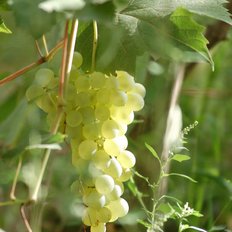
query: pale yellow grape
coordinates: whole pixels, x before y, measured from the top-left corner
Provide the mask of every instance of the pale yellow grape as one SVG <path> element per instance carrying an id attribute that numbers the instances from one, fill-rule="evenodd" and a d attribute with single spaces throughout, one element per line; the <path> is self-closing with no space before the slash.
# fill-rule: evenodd
<path id="1" fill-rule="evenodd" d="M 122 167 L 118 160 L 116 158 L 112 157 L 110 161 L 107 163 L 107 167 L 104 170 L 105 173 L 113 177 L 114 178 L 119 178 L 121 176 L 122 172 Z"/>
<path id="2" fill-rule="evenodd" d="M 84 108 L 80 108 L 79 111 L 82 115 L 83 121 L 84 124 L 88 124 L 94 122 L 95 120 L 95 113 L 93 107 L 82 107 Z"/>
<path id="3" fill-rule="evenodd" d="M 75 98 L 75 102 L 77 106 L 82 107 L 86 107 L 91 105 L 91 100 L 90 95 L 86 92 L 81 92 L 77 94 Z"/>
<path id="4" fill-rule="evenodd" d="M 119 88 L 119 84 L 118 79 L 114 76 L 109 76 L 106 81 L 105 87 L 110 90 L 112 91 L 114 89 L 118 89 Z"/>
<path id="5" fill-rule="evenodd" d="M 128 144 L 128 141 L 126 136 L 124 135 L 120 136 L 119 136 L 113 139 L 113 140 L 117 145 L 118 143 L 118 147 L 119 145 L 121 149 L 120 150 L 122 151 L 127 148 Z"/>
<path id="6" fill-rule="evenodd" d="M 106 81 L 106 77 L 105 74 L 104 74 L 100 72 L 92 72 L 94 73 L 90 74 L 90 83 L 91 87 L 95 89 L 99 89 L 104 87 Z"/>
<path id="7" fill-rule="evenodd" d="M 46 94 L 42 96 L 38 99 L 36 101 L 37 106 L 43 110 L 43 111 L 47 113 L 53 111 L 55 107 L 55 105 L 48 94 Z"/>
<path id="8" fill-rule="evenodd" d="M 90 231 L 91 232 L 106 232 L 106 228 L 104 223 L 100 223 L 96 226 L 91 226 Z"/>
<path id="9" fill-rule="evenodd" d="M 100 209 L 99 208 L 98 214 L 99 212 L 98 217 L 99 222 L 104 223 L 109 222 L 111 218 L 111 212 L 108 208 L 104 207 Z"/>
<path id="10" fill-rule="evenodd" d="M 117 122 L 119 127 L 119 136 L 122 136 L 126 134 L 127 130 L 128 129 L 127 124 L 120 122 L 121 123 Z"/>
<path id="11" fill-rule="evenodd" d="M 117 157 L 117 158 L 119 162 L 123 168 L 131 168 L 135 165 L 136 161 L 136 159 L 133 153 L 127 150 L 125 150 L 121 152 Z"/>
<path id="12" fill-rule="evenodd" d="M 75 83 L 75 82 L 80 75 L 82 75 L 80 72 L 80 70 L 75 68 L 75 66 L 72 66 L 72 68 L 69 75 L 69 82 L 74 83 Z"/>
<path id="13" fill-rule="evenodd" d="M 103 105 L 97 105 L 95 109 L 95 113 L 96 119 L 97 119 L 101 121 L 105 121 L 105 120 L 109 119 L 110 115 L 110 113 L 109 108 Z"/>
<path id="14" fill-rule="evenodd" d="M 116 137 L 117 135 L 118 137 L 119 131 L 119 127 L 117 123 L 113 120 L 107 120 L 103 122 L 101 130 L 102 134 L 102 136 L 108 139 L 111 139 Z"/>
<path id="15" fill-rule="evenodd" d="M 129 206 L 126 200 L 122 198 L 120 198 L 114 201 L 111 201 L 108 206 L 108 207 L 111 211 L 113 216 L 114 215 L 118 217 L 122 217 L 126 215 L 127 215 L 127 214 L 129 210 Z"/>
<path id="16" fill-rule="evenodd" d="M 87 172 L 89 173 L 90 177 L 94 180 L 99 176 L 103 174 L 101 170 L 95 166 L 94 162 L 90 162 L 88 168 Z"/>
<path id="17" fill-rule="evenodd" d="M 71 102 L 71 101 L 75 103 L 76 97 L 77 95 L 75 86 L 71 84 L 68 84 L 67 88 L 66 89 L 65 96 L 65 100 L 69 102 Z"/>
<path id="18" fill-rule="evenodd" d="M 134 88 L 135 82 L 133 76 L 129 75 L 127 72 L 123 71 L 116 71 L 117 77 L 119 84 L 119 88 L 124 91 L 129 91 Z"/>
<path id="19" fill-rule="evenodd" d="M 72 127 L 68 125 L 66 125 L 65 132 L 68 136 L 69 138 L 74 139 L 81 141 L 83 138 L 82 130 L 82 126 L 81 125 L 74 127 Z"/>
<path id="20" fill-rule="evenodd" d="M 88 206 L 94 208 L 98 209 L 102 208 L 105 204 L 106 203 L 106 199 L 105 196 L 99 193 L 95 190 L 91 191 L 90 193 L 83 196 L 83 203 Z"/>
<path id="21" fill-rule="evenodd" d="M 110 100 L 111 104 L 115 105 L 116 106 L 124 106 L 126 104 L 127 100 L 127 94 L 125 92 L 118 90 L 112 90 L 110 96 Z"/>
<path id="22" fill-rule="evenodd" d="M 92 158 L 96 152 L 97 150 L 97 145 L 94 141 L 90 140 L 84 140 L 84 141 L 80 143 L 78 151 L 79 151 L 79 154 L 81 158 L 88 160 Z"/>
<path id="23" fill-rule="evenodd" d="M 47 86 L 49 83 L 54 77 L 54 72 L 51 70 L 46 68 L 42 68 L 38 70 L 35 75 L 35 79 L 38 84 L 39 85 L 43 87 Z"/>
<path id="24" fill-rule="evenodd" d="M 131 178 L 132 174 L 132 173 L 131 169 L 127 168 L 128 169 L 123 169 L 122 175 L 117 179 L 118 181 L 123 182 L 127 181 Z"/>
<path id="25" fill-rule="evenodd" d="M 102 169 L 102 170 L 106 168 L 107 166 L 108 161 L 109 163 L 110 157 L 104 150 L 98 150 L 95 154 L 93 158 L 93 161 L 97 168 Z"/>
<path id="26" fill-rule="evenodd" d="M 143 85 L 139 83 L 135 83 L 135 85 L 133 89 L 130 91 L 138 94 L 142 97 L 143 98 L 144 98 L 146 94 L 146 90 L 144 86 Z"/>
<path id="27" fill-rule="evenodd" d="M 83 223 L 87 226 L 97 226 L 98 224 L 98 213 L 97 209 L 96 209 L 89 207 L 85 209 L 83 213 L 82 219 Z"/>
<path id="28" fill-rule="evenodd" d="M 90 103 L 92 106 L 96 106 L 97 102 L 97 91 L 94 89 L 89 89 L 87 92 L 90 98 Z"/>
<path id="29" fill-rule="evenodd" d="M 117 143 L 118 142 L 111 139 L 106 139 L 103 144 L 103 147 L 106 153 L 111 156 L 116 156 L 120 154 L 120 153 L 123 149 L 121 145 Z"/>
<path id="30" fill-rule="evenodd" d="M 112 119 L 113 119 L 118 122 L 121 123 L 127 124 L 127 125 L 133 122 L 134 118 L 134 114 L 132 110 L 125 106 L 121 107 L 111 106 L 110 108 L 110 112 Z"/>
<path id="31" fill-rule="evenodd" d="M 102 194 L 107 194 L 111 192 L 114 188 L 114 181 L 112 177 L 108 175 L 104 174 L 105 175 L 101 175 L 96 178 L 95 182 L 95 186 L 97 191 Z"/>
<path id="32" fill-rule="evenodd" d="M 58 88 L 59 81 L 58 80 L 60 79 L 56 78 L 52 78 L 49 82 L 47 86 L 46 87 L 46 88 L 51 90 L 56 88 L 57 86 Z"/>
<path id="33" fill-rule="evenodd" d="M 90 86 L 89 80 L 88 76 L 84 75 L 80 76 L 78 76 L 75 82 L 75 85 L 77 92 L 81 92 L 89 90 Z"/>
<path id="34" fill-rule="evenodd" d="M 75 127 L 81 124 L 82 120 L 82 116 L 81 113 L 76 110 L 72 110 L 72 111 L 67 112 L 66 121 L 69 126 L 74 127 Z"/>
<path id="35" fill-rule="evenodd" d="M 36 85 L 32 85 L 27 89 L 26 93 L 26 97 L 28 101 L 31 101 L 36 99 L 40 97 L 45 94 L 45 93 L 44 89 L 40 86 Z"/>
<path id="36" fill-rule="evenodd" d="M 82 55 L 78 52 L 74 52 L 73 59 L 73 63 L 72 64 L 77 68 L 78 68 L 82 65 L 83 61 L 83 59 Z"/>
<path id="37" fill-rule="evenodd" d="M 99 89 L 96 96 L 97 100 L 98 103 L 100 104 L 107 105 L 109 104 L 110 94 L 110 89 L 104 88 L 100 89 Z"/>
<path id="38" fill-rule="evenodd" d="M 128 100 L 125 107 L 134 111 L 138 111 L 142 109 L 144 106 L 144 101 L 142 97 L 138 94 L 134 93 L 128 93 Z"/>
<path id="39" fill-rule="evenodd" d="M 110 193 L 106 195 L 109 200 L 112 201 L 116 200 L 123 194 L 123 190 L 120 185 L 115 184 L 114 188 Z"/>
<path id="40" fill-rule="evenodd" d="M 99 123 L 93 122 L 94 123 L 86 124 L 83 126 L 83 136 L 87 139 L 94 140 L 98 138 L 101 134 L 101 132 L 100 128 Z"/>

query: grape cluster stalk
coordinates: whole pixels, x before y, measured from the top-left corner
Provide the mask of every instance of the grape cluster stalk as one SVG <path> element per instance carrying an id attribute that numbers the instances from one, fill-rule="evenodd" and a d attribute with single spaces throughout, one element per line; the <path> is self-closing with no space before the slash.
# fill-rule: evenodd
<path id="1" fill-rule="evenodd" d="M 89 73 L 82 71 L 81 67 L 83 60 L 80 53 L 74 52 L 73 64 L 68 83 L 66 87 L 64 114 L 59 127 L 59 131 L 68 135 L 72 152 L 72 162 L 79 175 L 78 180 L 73 183 L 72 187 L 81 198 L 85 207 L 82 218 L 83 223 L 87 226 L 91 226 L 91 232 L 106 232 L 106 222 L 112 222 L 124 216 L 128 213 L 129 209 L 128 203 L 122 196 L 124 189 L 123 182 L 129 180 L 132 174 L 131 168 L 135 165 L 136 159 L 133 153 L 127 150 L 128 145 L 128 141 L 125 135 L 127 131 L 127 126 L 133 122 L 134 118 L 134 112 L 142 109 L 144 105 L 145 87 L 141 84 L 135 82 L 134 77 L 124 71 L 116 71 L 114 75 L 108 75 L 96 71 Z M 30 86 L 26 93 L 27 101 L 34 101 L 38 107 L 47 113 L 47 121 L 51 127 L 57 110 L 58 96 L 58 78 L 56 78 L 52 70 L 45 68 L 40 68 L 35 75 L 35 84 Z"/>

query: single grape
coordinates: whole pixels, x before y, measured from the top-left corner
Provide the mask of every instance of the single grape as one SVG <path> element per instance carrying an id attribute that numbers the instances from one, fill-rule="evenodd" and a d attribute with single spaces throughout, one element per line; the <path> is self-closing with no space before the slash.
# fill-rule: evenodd
<path id="1" fill-rule="evenodd" d="M 111 210 L 112 216 L 121 217 L 126 216 L 129 210 L 129 206 L 126 200 L 122 198 L 120 198 L 114 201 L 111 201 L 107 207 Z"/>
<path id="2" fill-rule="evenodd" d="M 37 106 L 43 110 L 43 111 L 48 113 L 49 112 L 54 111 L 55 107 L 54 101 L 53 103 L 51 96 L 50 98 L 49 94 L 47 94 L 40 97 L 40 98 L 36 100 L 36 102 Z"/>
<path id="3" fill-rule="evenodd" d="M 94 123 L 86 124 L 83 126 L 83 134 L 86 139 L 94 140 L 98 138 L 101 134 L 100 127 L 99 123 L 93 122 Z"/>
<path id="4" fill-rule="evenodd" d="M 126 104 L 127 100 L 127 94 L 125 92 L 118 90 L 112 90 L 110 96 L 110 100 L 111 104 L 115 105 L 116 106 L 124 106 Z"/>
<path id="5" fill-rule="evenodd" d="M 75 102 L 77 106 L 82 107 L 86 107 L 91 105 L 91 100 L 90 95 L 86 92 L 82 92 L 78 93 L 75 97 Z"/>
<path id="6" fill-rule="evenodd" d="M 98 103 L 101 104 L 105 105 L 109 105 L 110 101 L 109 103 L 110 95 L 110 89 L 104 88 L 100 89 L 99 89 L 96 96 L 97 100 Z"/>
<path id="7" fill-rule="evenodd" d="M 83 138 L 82 130 L 82 126 L 80 125 L 75 127 L 67 125 L 66 124 L 65 132 L 68 136 L 69 138 L 78 140 L 79 141 L 81 141 Z"/>
<path id="8" fill-rule="evenodd" d="M 123 193 L 123 188 L 120 187 L 122 186 L 120 186 L 116 184 L 115 184 L 114 188 L 110 193 L 106 195 L 109 200 L 112 201 L 117 200 Z"/>
<path id="9" fill-rule="evenodd" d="M 90 232 L 106 232 L 106 228 L 104 223 L 100 223 L 96 226 L 91 226 Z"/>
<path id="10" fill-rule="evenodd" d="M 139 83 L 135 83 L 135 85 L 133 89 L 132 88 L 131 92 L 138 94 L 143 98 L 144 98 L 146 94 L 146 90 L 144 86 L 143 85 Z"/>
<path id="11" fill-rule="evenodd" d="M 104 170 L 105 173 L 113 177 L 114 178 L 119 178 L 121 176 L 122 172 L 122 167 L 118 160 L 114 157 L 112 157 L 110 161 L 107 163 L 107 167 Z"/>
<path id="12" fill-rule="evenodd" d="M 83 59 L 82 55 L 78 52 L 74 52 L 73 57 L 73 63 L 72 64 L 77 68 L 78 68 L 82 65 L 83 61 Z"/>
<path id="13" fill-rule="evenodd" d="M 99 121 L 104 121 L 108 119 L 109 119 L 110 115 L 110 113 L 109 108 L 103 105 L 97 105 L 95 109 L 95 115 L 96 119 L 101 120 Z"/>
<path id="14" fill-rule="evenodd" d="M 125 106 L 121 107 L 111 106 L 110 108 L 110 112 L 112 119 L 113 119 L 118 122 L 121 123 L 125 124 L 129 124 L 133 122 L 134 118 L 134 114 L 132 110 Z"/>
<path id="15" fill-rule="evenodd" d="M 106 77 L 103 73 L 99 72 L 92 72 L 94 73 L 90 74 L 90 84 L 92 88 L 96 89 L 100 89 L 104 87 L 106 81 Z"/>
<path id="16" fill-rule="evenodd" d="M 91 159 L 93 157 L 97 150 L 97 145 L 94 141 L 90 140 L 85 140 L 81 142 L 79 146 L 79 149 L 78 149 L 80 157 L 87 160 Z"/>
<path id="17" fill-rule="evenodd" d="M 77 91 L 79 92 L 83 92 L 89 90 L 90 86 L 89 80 L 88 76 L 84 75 L 80 75 L 82 76 L 78 76 L 75 82 L 75 86 Z"/>
<path id="18" fill-rule="evenodd" d="M 54 72 L 51 70 L 46 68 L 42 68 L 38 70 L 35 75 L 35 79 L 38 85 L 43 86 L 41 87 L 46 87 L 49 83 L 54 77 Z"/>
<path id="19" fill-rule="evenodd" d="M 120 154 L 120 153 L 123 149 L 122 145 L 120 144 L 116 141 L 112 139 L 106 139 L 103 144 L 103 147 L 106 153 L 111 156 L 116 156 Z"/>
<path id="20" fill-rule="evenodd" d="M 132 174 L 132 173 L 131 169 L 127 168 L 128 169 L 123 169 L 122 175 L 117 179 L 118 181 L 123 182 L 127 181 L 131 178 Z"/>
<path id="21" fill-rule="evenodd" d="M 111 212 L 108 208 L 104 207 L 100 209 L 99 208 L 98 214 L 99 212 L 98 217 L 99 222 L 104 223 L 106 223 L 110 221 L 111 217 Z"/>
<path id="22" fill-rule="evenodd" d="M 85 209 L 83 213 L 82 220 L 85 225 L 90 226 L 97 226 L 98 224 L 98 213 L 97 209 L 96 209 L 89 207 Z"/>
<path id="23" fill-rule="evenodd" d="M 83 123 L 86 124 L 93 123 L 95 120 L 95 113 L 93 107 L 89 106 L 90 107 L 84 107 L 79 109 L 79 111 L 82 115 Z"/>
<path id="24" fill-rule="evenodd" d="M 128 100 L 125 107 L 134 111 L 138 111 L 142 109 L 144 106 L 144 101 L 142 97 L 138 94 L 134 93 L 128 93 Z"/>
<path id="25" fill-rule="evenodd" d="M 119 84 L 118 80 L 114 75 L 113 77 L 112 75 L 108 77 L 106 81 L 105 87 L 111 91 L 114 89 L 118 89 L 119 88 Z"/>
<path id="26" fill-rule="evenodd" d="M 66 121 L 69 126 L 74 127 L 75 127 L 81 124 L 82 120 L 82 116 L 81 113 L 76 110 L 72 110 L 72 111 L 67 112 Z"/>
<path id="27" fill-rule="evenodd" d="M 99 209 L 103 207 L 105 205 L 106 201 L 105 196 L 99 193 L 95 190 L 91 191 L 90 193 L 83 196 L 83 203 L 88 206 L 94 208 Z"/>
<path id="28" fill-rule="evenodd" d="M 129 91 L 134 88 L 135 82 L 134 83 L 134 78 L 126 72 L 124 71 L 116 71 L 117 77 L 119 84 L 119 88 L 124 91 Z"/>
<path id="29" fill-rule="evenodd" d="M 97 191 L 102 194 L 107 194 L 111 192 L 114 188 L 114 181 L 112 177 L 108 175 L 104 174 L 106 175 L 101 175 L 96 178 L 95 185 Z"/>
<path id="30" fill-rule="evenodd" d="M 131 168 L 135 165 L 136 161 L 135 157 L 133 153 L 127 150 L 125 150 L 121 152 L 117 157 L 117 158 L 119 162 L 122 166 L 124 168 Z"/>
<path id="31" fill-rule="evenodd" d="M 106 168 L 107 166 L 107 164 L 110 160 L 110 156 L 103 150 L 98 150 L 95 154 L 93 158 L 93 161 L 97 168 L 101 169 L 102 170 Z"/>
<path id="32" fill-rule="evenodd" d="M 40 86 L 36 85 L 32 85 L 27 89 L 26 93 L 26 97 L 28 101 L 32 101 L 35 100 L 45 94 L 45 93 L 44 89 Z"/>
<path id="33" fill-rule="evenodd" d="M 104 122 L 103 122 L 101 130 L 103 137 L 108 138 L 106 139 L 111 139 L 116 137 L 117 135 L 118 137 L 119 131 L 119 127 L 117 123 L 113 120 L 108 120 Z"/>

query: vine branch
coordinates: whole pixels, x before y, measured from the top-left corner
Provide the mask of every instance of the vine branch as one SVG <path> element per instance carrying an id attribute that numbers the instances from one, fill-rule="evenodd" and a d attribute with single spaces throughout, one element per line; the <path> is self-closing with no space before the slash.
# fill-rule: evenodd
<path id="1" fill-rule="evenodd" d="M 93 38 L 93 45 L 92 58 L 92 62 L 91 71 L 94 71 L 95 70 L 96 62 L 96 52 L 97 48 L 98 36 L 98 31 L 97 22 L 95 21 L 93 21 L 93 29 L 94 33 Z"/>

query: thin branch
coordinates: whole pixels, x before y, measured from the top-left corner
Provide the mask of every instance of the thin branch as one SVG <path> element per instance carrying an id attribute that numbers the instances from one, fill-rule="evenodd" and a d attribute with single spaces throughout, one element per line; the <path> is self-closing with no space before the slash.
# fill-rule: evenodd
<path id="1" fill-rule="evenodd" d="M 43 33 L 42 39 L 45 51 L 46 55 L 47 57 L 49 53 L 49 52 L 46 39 L 45 35 Z"/>
<path id="2" fill-rule="evenodd" d="M 15 192 L 16 187 L 19 174 L 21 169 L 22 163 L 22 158 L 20 155 L 19 159 L 18 164 L 15 175 L 12 186 L 10 193 L 10 199 L 14 201 L 15 199 L 16 201 Z"/>
<path id="3" fill-rule="evenodd" d="M 25 204 L 22 204 L 20 208 L 20 211 L 23 221 L 28 232 L 33 232 L 28 221 L 26 216 L 24 206 L 25 208 Z"/>
<path id="4" fill-rule="evenodd" d="M 97 48 L 98 36 L 98 31 L 97 22 L 95 21 L 93 21 L 93 32 L 94 30 L 93 43 L 92 58 L 92 64 L 91 71 L 94 71 L 95 70 L 96 62 L 96 52 Z"/>
<path id="5" fill-rule="evenodd" d="M 62 46 L 63 45 L 63 41 L 61 41 L 49 52 L 48 56 L 42 57 L 36 61 L 28 65 L 8 76 L 1 80 L 0 81 L 0 86 L 1 86 L 13 80 L 22 75 L 28 71 L 34 68 L 39 65 L 48 61 L 53 57 Z"/>
<path id="6" fill-rule="evenodd" d="M 38 52 L 40 57 L 41 57 L 42 59 L 43 55 L 39 46 L 39 44 L 37 40 L 35 40 L 35 44 L 37 52 Z"/>
<path id="7" fill-rule="evenodd" d="M 67 58 L 68 42 L 68 29 L 69 21 L 67 21 L 65 27 L 64 39 L 63 50 L 62 59 L 61 70 L 61 74 L 59 88 L 59 99 L 60 103 L 63 103 L 64 99 L 64 87 L 66 75 L 67 62 Z"/>

